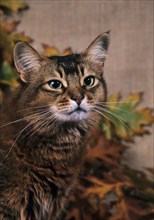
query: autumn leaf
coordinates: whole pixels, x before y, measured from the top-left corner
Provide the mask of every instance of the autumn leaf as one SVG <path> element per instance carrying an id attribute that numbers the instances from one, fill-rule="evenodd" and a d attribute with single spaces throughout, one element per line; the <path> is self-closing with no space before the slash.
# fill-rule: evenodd
<path id="1" fill-rule="evenodd" d="M 132 184 L 128 181 L 127 180 L 120 182 L 110 182 L 103 181 L 95 177 L 87 177 L 86 179 L 91 183 L 95 184 L 94 185 L 85 189 L 84 196 L 95 195 L 100 199 L 100 200 L 105 198 L 106 195 L 112 191 L 113 192 L 120 198 L 123 197 L 124 193 L 123 192 L 123 187 L 132 187 Z"/>
<path id="2" fill-rule="evenodd" d="M 123 154 L 127 147 L 119 143 L 114 142 L 106 139 L 104 135 L 100 130 L 96 129 L 91 134 L 93 138 L 88 141 L 87 144 L 88 151 L 87 154 L 87 160 L 95 160 L 99 159 L 102 160 L 102 161 L 107 168 L 107 166 L 114 167 L 118 166 L 120 162 L 123 157 Z"/>
<path id="3" fill-rule="evenodd" d="M 98 179 L 94 177 L 90 177 L 88 178 L 89 177 L 85 178 L 90 181 L 90 182 L 94 184 L 95 185 L 87 188 L 87 190 L 86 188 L 84 193 L 83 196 L 84 196 L 97 195 L 100 200 L 105 198 L 106 194 L 113 190 L 113 185 L 111 184 L 105 183 L 105 182 Z"/>
<path id="4" fill-rule="evenodd" d="M 137 93 L 131 94 L 124 98 L 122 98 L 120 93 L 116 93 L 108 98 L 108 101 L 104 104 L 104 110 L 102 113 L 105 117 L 102 118 L 99 124 L 99 128 L 94 129 L 87 141 L 84 148 L 87 148 L 87 155 L 80 174 L 79 173 L 78 182 L 74 188 L 72 195 L 69 199 L 67 210 L 64 220 L 146 220 L 152 220 L 154 215 L 153 202 L 154 204 L 154 192 L 153 183 L 143 172 L 132 169 L 124 164 L 124 154 L 128 148 L 124 145 L 123 140 L 132 141 L 135 135 L 144 135 L 147 131 L 144 126 L 150 125 L 154 122 L 154 118 L 152 114 L 152 110 L 149 108 L 140 109 L 139 104 L 141 103 L 143 94 L 141 93 Z M 22 33 L 15 33 L 18 22 L 3 22 L 0 23 L 1 30 L 0 35 L 1 64 L 0 69 L 0 85 L 2 85 L 2 89 L 0 91 L 0 103 L 3 98 L 7 87 L 18 88 L 18 75 L 14 67 L 12 54 L 14 45 L 14 41 L 21 41 L 30 42 L 33 40 Z M 17 13 L 20 10 L 26 8 L 27 4 L 21 0 L 0 0 L 0 15 L 8 11 Z M 63 56 L 71 54 L 72 52 L 71 48 L 67 48 L 62 52 L 55 47 L 52 47 L 46 44 L 42 44 L 44 56 Z M 153 171 L 150 167 L 149 170 L 152 174 Z"/>
<path id="5" fill-rule="evenodd" d="M 114 208 L 116 209 L 116 212 L 113 214 L 114 215 L 107 220 L 145 220 L 143 219 L 153 220 L 154 214 L 153 209 L 151 208 L 146 208 L 140 201 L 139 203 L 135 200 L 129 199 L 123 198 L 125 199 L 121 199 L 118 203 L 117 202 Z M 139 205 L 140 203 L 140 207 Z"/>
<path id="6" fill-rule="evenodd" d="M 142 135 L 146 133 L 147 133 L 147 131 L 144 126 L 146 126 L 151 125 L 154 121 L 154 117 L 152 114 L 152 109 L 148 108 L 140 109 L 137 108 L 137 105 L 141 102 L 142 98 L 142 93 L 137 93 L 131 94 L 123 100 L 121 100 L 121 97 L 119 93 L 109 97 L 107 103 L 103 106 L 106 107 L 103 111 L 103 113 L 106 117 L 102 118 L 102 122 L 100 124 L 101 129 L 105 132 L 107 138 L 110 139 L 117 137 L 127 141 L 132 141 L 135 134 L 136 135 Z"/>
<path id="7" fill-rule="evenodd" d="M 2 21 L 4 22 L 0 22 L 0 30 L 8 34 L 11 32 L 15 31 L 16 28 L 19 23 L 19 21 L 10 22 Z"/>
<path id="8" fill-rule="evenodd" d="M 24 35 L 24 33 L 13 33 L 7 34 L 6 32 L 2 31 L 0 33 L 0 48 L 2 52 L 2 60 L 5 60 L 9 62 L 10 63 L 12 63 L 13 55 L 14 42 L 17 41 L 31 42 L 32 40 L 31 38 Z"/>
<path id="9" fill-rule="evenodd" d="M 16 12 L 20 10 L 25 9 L 28 7 L 26 3 L 24 2 L 26 1 L 20 0 L 1 0 L 0 3 L 0 8 L 9 9 L 11 11 L 12 11 Z"/>
<path id="10" fill-rule="evenodd" d="M 88 214 L 85 219 L 91 220 L 95 219 L 100 220 L 104 219 L 105 220 L 137 220 L 135 219 L 142 220 L 146 219 L 151 220 L 153 215 L 152 205 L 154 201 L 153 190 L 152 188 L 153 184 L 146 176 L 143 172 L 133 170 L 120 162 L 124 159 L 123 154 L 126 150 L 128 148 L 118 143 L 118 142 L 106 140 L 102 132 L 95 128 L 88 140 L 87 147 L 88 149 L 87 156 L 82 174 L 80 177 L 80 191 L 76 191 L 77 196 L 75 197 L 78 202 L 71 203 L 71 210 L 69 209 L 67 214 L 69 215 L 70 211 L 71 211 L 72 220 L 78 219 L 77 216 L 73 217 L 73 212 L 75 216 L 78 212 L 78 216 L 82 216 L 82 212 L 80 209 L 83 203 L 83 198 L 85 203 L 84 207 L 91 206 L 90 210 L 85 209 Z M 114 196 L 112 200 L 107 204 L 105 202 L 109 200 L 110 194 Z M 105 213 L 104 208 L 108 204 L 108 212 Z M 107 169 L 104 170 L 104 164 Z M 115 148 L 120 145 L 118 149 Z"/>
<path id="11" fill-rule="evenodd" d="M 13 44 L 14 46 L 13 42 L 9 36 L 8 38 L 8 36 L 5 32 L 1 31 L 0 34 L 0 49 L 2 53 L 1 55 L 2 59 L 2 61 L 5 61 L 6 60 L 11 63 L 12 62 L 12 58 Z"/>
<path id="12" fill-rule="evenodd" d="M 14 42 L 17 41 L 23 41 L 27 43 L 29 43 L 33 41 L 32 38 L 25 35 L 23 31 L 22 33 L 15 33 L 10 36 L 12 41 Z"/>
<path id="13" fill-rule="evenodd" d="M 57 55 L 61 56 L 65 56 L 73 53 L 72 52 L 72 51 L 70 47 L 67 48 L 61 53 L 56 47 L 52 47 L 46 44 L 42 44 L 44 50 L 43 53 L 44 56 L 49 56 L 47 57 L 53 56 L 57 56 Z"/>

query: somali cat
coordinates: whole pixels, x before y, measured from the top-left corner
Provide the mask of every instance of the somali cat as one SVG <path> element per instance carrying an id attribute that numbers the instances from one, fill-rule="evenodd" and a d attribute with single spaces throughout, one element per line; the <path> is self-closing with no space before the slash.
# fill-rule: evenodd
<path id="1" fill-rule="evenodd" d="M 85 152 L 84 142 L 92 127 L 98 122 L 100 115 L 97 106 L 106 100 L 106 85 L 103 76 L 103 68 L 109 45 L 109 31 L 97 37 L 83 53 L 64 56 L 43 57 L 27 43 L 21 42 L 16 43 L 14 50 L 14 59 L 15 65 L 20 77 L 20 87 L 5 98 L 1 111 L 1 123 L 0 168 L 0 219 L 9 220 L 50 220 L 61 219 L 61 213 L 67 203 L 68 197 L 78 175 L 84 158 Z"/>

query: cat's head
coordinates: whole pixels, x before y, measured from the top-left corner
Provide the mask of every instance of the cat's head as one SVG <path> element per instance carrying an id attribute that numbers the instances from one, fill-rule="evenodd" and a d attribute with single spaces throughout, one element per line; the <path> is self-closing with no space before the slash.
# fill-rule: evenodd
<path id="1" fill-rule="evenodd" d="M 102 104 L 106 99 L 106 85 L 103 76 L 104 63 L 107 55 L 110 39 L 109 32 L 105 32 L 97 37 L 86 50 L 79 54 L 75 54 L 64 56 L 43 57 L 34 49 L 28 44 L 23 42 L 19 42 L 15 45 L 14 52 L 14 61 L 22 82 L 21 86 L 20 103 L 20 108 L 27 110 L 28 114 L 32 114 L 36 116 L 35 123 L 40 120 L 45 121 L 40 125 L 47 126 L 55 120 L 64 122 L 67 121 L 80 122 L 89 118 L 94 119 L 95 115 L 99 114 Z"/>

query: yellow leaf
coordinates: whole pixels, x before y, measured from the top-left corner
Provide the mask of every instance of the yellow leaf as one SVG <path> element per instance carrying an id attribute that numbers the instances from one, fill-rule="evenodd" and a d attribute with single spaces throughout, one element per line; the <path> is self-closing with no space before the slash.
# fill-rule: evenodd
<path id="1" fill-rule="evenodd" d="M 148 108 L 140 109 L 137 108 L 138 105 L 142 100 L 143 93 L 139 92 L 140 93 L 129 94 L 126 98 L 122 100 L 119 93 L 112 96 L 108 98 L 108 100 L 105 105 L 106 105 L 106 108 L 102 110 L 102 113 L 107 117 L 103 118 L 102 119 L 101 127 L 105 133 L 107 138 L 113 139 L 117 137 L 123 140 L 130 141 L 134 140 L 133 139 L 134 135 L 142 135 L 147 133 L 147 131 L 144 127 L 144 126 L 151 125 L 154 121 L 154 117 L 152 113 L 152 109 Z M 109 118 L 107 124 L 107 118 Z"/>
<path id="2" fill-rule="evenodd" d="M 121 96 L 119 92 L 117 93 L 112 95 L 108 97 L 108 98 L 107 102 L 108 106 L 112 106 L 110 107 L 115 106 L 119 105 L 119 103 Z"/>
<path id="3" fill-rule="evenodd" d="M 3 7 L 16 12 L 22 9 L 24 9 L 28 7 L 26 3 L 24 2 L 26 1 L 20 0 L 1 0 L 0 3 L 0 7 Z"/>
<path id="4" fill-rule="evenodd" d="M 143 94 L 142 92 L 136 92 L 138 93 L 133 93 L 127 96 L 124 102 L 131 104 L 132 107 L 134 107 L 138 105 L 142 100 Z"/>
<path id="5" fill-rule="evenodd" d="M 54 56 L 59 54 L 59 52 L 57 48 L 48 46 L 47 44 L 42 44 L 42 45 L 44 49 L 43 55 L 46 56 L 51 57 L 49 56 Z"/>
<path id="6" fill-rule="evenodd" d="M 65 56 L 71 54 L 72 52 L 71 48 L 66 48 L 61 54 L 60 52 L 56 47 L 52 47 L 46 44 L 42 44 L 43 48 L 44 48 L 43 55 L 46 56 L 50 57 L 51 56 Z"/>
<path id="7" fill-rule="evenodd" d="M 33 41 L 32 38 L 29 37 L 24 34 L 24 32 L 20 33 L 15 33 L 10 35 L 11 39 L 13 42 L 18 41 L 23 41 L 28 43 Z"/>

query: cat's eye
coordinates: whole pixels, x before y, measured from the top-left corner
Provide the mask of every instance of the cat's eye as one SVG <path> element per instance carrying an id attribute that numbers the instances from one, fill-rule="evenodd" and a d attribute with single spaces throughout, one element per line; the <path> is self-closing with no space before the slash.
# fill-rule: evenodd
<path id="1" fill-rule="evenodd" d="M 90 87 L 94 85 L 95 81 L 95 77 L 93 76 L 89 76 L 85 78 L 83 84 L 83 86 L 88 87 Z"/>
<path id="2" fill-rule="evenodd" d="M 51 88 L 52 89 L 56 89 L 54 90 L 59 89 L 60 89 L 64 86 L 63 85 L 59 80 L 52 80 L 48 82 L 48 84 Z"/>

